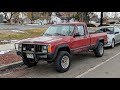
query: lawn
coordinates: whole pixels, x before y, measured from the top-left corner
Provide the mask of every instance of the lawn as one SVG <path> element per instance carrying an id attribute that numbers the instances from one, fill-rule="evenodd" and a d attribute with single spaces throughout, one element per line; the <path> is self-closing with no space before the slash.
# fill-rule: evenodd
<path id="1" fill-rule="evenodd" d="M 22 40 L 23 39 L 36 37 L 41 35 L 45 32 L 47 28 L 38 28 L 40 29 L 36 29 L 24 30 L 24 34 L 23 32 L 18 32 L 8 31 L 4 30 L 0 31 L 0 41 L 7 40 Z"/>

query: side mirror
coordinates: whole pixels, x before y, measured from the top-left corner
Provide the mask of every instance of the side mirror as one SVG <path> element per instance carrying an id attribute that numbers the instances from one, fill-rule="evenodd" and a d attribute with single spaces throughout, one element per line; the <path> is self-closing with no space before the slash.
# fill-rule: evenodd
<path id="1" fill-rule="evenodd" d="M 115 32 L 115 34 L 119 34 L 119 32 Z"/>
<path id="2" fill-rule="evenodd" d="M 75 33 L 74 36 L 75 37 L 81 36 L 78 34 L 80 33 Z"/>

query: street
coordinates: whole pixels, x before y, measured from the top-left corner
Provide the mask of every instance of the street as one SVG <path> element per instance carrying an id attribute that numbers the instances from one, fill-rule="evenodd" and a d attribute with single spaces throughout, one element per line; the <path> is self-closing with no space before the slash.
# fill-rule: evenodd
<path id="1" fill-rule="evenodd" d="M 120 46 L 119 44 L 113 49 L 109 48 L 105 48 L 105 52 L 103 57 L 99 58 L 95 57 L 93 53 L 92 52 L 88 53 L 83 53 L 79 55 L 74 55 L 72 58 L 71 66 L 69 70 L 70 71 L 68 71 L 64 73 L 59 73 L 54 70 L 54 64 L 48 64 L 47 62 L 43 61 L 39 61 L 38 65 L 34 67 L 28 68 L 28 67 L 24 65 L 13 69 L 4 71 L 0 71 L 0 78 L 77 78 L 92 78 L 96 77 L 98 78 L 105 77 L 107 78 L 112 77 L 119 78 L 120 76 L 119 70 L 120 66 L 120 55 L 118 54 L 120 51 Z M 109 59 L 109 61 L 101 65 L 90 72 L 88 72 L 91 68 L 93 68 L 100 64 L 104 62 Z M 88 73 L 84 74 L 86 72 Z M 117 54 L 119 55 L 116 55 Z M 114 56 L 115 55 L 117 56 Z M 114 58 L 111 58 L 112 57 Z M 82 75 L 83 74 L 85 75 Z"/>
<path id="2" fill-rule="evenodd" d="M 0 30 L 25 30 L 29 29 L 42 28 L 46 28 L 50 25 L 12 25 L 4 24 L 0 24 Z"/>

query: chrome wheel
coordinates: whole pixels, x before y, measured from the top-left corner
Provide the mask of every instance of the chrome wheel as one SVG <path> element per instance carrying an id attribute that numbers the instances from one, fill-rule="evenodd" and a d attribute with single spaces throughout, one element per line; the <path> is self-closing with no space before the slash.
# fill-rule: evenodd
<path id="1" fill-rule="evenodd" d="M 101 44 L 100 49 L 100 55 L 102 55 L 104 51 L 103 47 L 104 48 Z"/>
<path id="2" fill-rule="evenodd" d="M 111 45 L 113 49 L 115 46 L 115 42 L 116 41 L 112 40 L 112 45 Z"/>
<path id="3" fill-rule="evenodd" d="M 69 65 L 69 57 L 67 56 L 63 56 L 61 61 L 61 65 L 65 70 Z"/>

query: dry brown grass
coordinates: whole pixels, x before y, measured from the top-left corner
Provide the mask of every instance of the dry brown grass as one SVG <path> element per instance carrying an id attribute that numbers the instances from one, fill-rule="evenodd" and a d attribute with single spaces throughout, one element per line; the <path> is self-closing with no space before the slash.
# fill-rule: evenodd
<path id="1" fill-rule="evenodd" d="M 0 40 L 22 40 L 23 39 L 36 37 L 41 35 L 45 32 L 47 28 L 38 28 L 40 29 L 36 29 L 24 30 L 24 33 L 20 32 L 16 32 L 4 30 L 0 31 Z"/>

